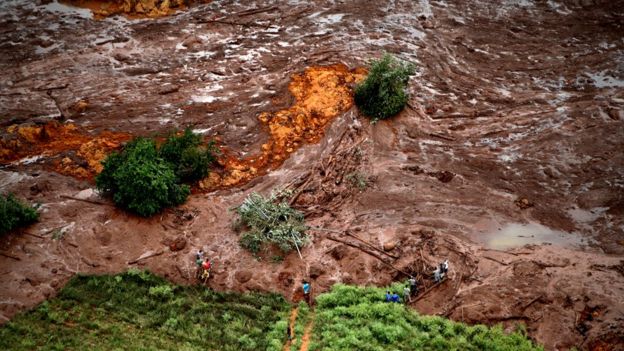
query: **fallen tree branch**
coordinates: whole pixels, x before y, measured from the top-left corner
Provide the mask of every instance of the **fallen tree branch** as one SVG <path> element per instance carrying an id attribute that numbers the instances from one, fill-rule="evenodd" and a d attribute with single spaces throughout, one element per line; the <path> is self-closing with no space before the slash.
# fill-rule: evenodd
<path id="1" fill-rule="evenodd" d="M 61 198 L 64 198 L 77 201 L 80 201 L 88 203 L 97 205 L 110 206 L 114 206 L 114 205 L 107 203 L 91 200 L 78 198 L 76 197 L 65 195 L 60 195 Z"/>
<path id="2" fill-rule="evenodd" d="M 492 261 L 496 262 L 502 265 L 507 266 L 510 264 L 505 262 L 504 262 L 497 259 L 492 258 L 488 256 L 480 256 L 483 258 L 488 259 Z"/>
<path id="3" fill-rule="evenodd" d="M 28 235 L 34 237 L 42 239 L 47 239 L 43 236 L 31 233 L 26 231 L 22 231 L 22 234 Z"/>
<path id="4" fill-rule="evenodd" d="M 233 15 L 241 17 L 247 16 L 251 15 L 270 11 L 280 9 L 276 6 L 268 6 L 268 7 L 246 10 L 235 13 Z"/>
<path id="5" fill-rule="evenodd" d="M 528 303 L 522 307 L 520 311 L 524 312 L 526 309 L 536 302 L 540 300 L 545 296 L 541 294 L 542 295 L 540 295 L 532 300 Z"/>
<path id="6" fill-rule="evenodd" d="M 0 256 L 2 256 L 13 259 L 18 261 L 22 261 L 21 260 L 20 258 L 6 253 L 0 252 Z"/>
<path id="7" fill-rule="evenodd" d="M 327 239 L 344 244 L 351 247 L 355 248 L 376 258 L 382 263 L 398 272 L 402 273 L 403 274 L 408 277 L 411 275 L 407 273 L 398 268 L 391 264 L 383 260 L 383 258 L 375 253 L 368 250 L 358 245 L 353 244 L 336 238 L 330 236 L 326 236 Z"/>
<path id="8" fill-rule="evenodd" d="M 377 247 L 371 243 L 364 240 L 353 234 L 348 231 L 341 231 L 337 230 L 318 227 L 310 227 L 310 229 L 320 231 L 325 231 L 340 234 L 346 235 L 352 237 L 357 240 L 361 242 L 370 248 L 376 251 L 393 259 L 398 259 L 399 257 L 400 256 L 393 255 Z"/>
<path id="9" fill-rule="evenodd" d="M 150 258 L 162 255 L 164 252 L 163 250 L 159 250 L 161 251 L 154 252 L 150 254 L 143 256 L 140 257 L 134 260 L 127 262 L 127 264 L 135 264 L 139 262 L 140 261 Z"/>
<path id="10" fill-rule="evenodd" d="M 449 280 L 447 279 L 442 280 L 442 281 L 435 284 L 424 291 L 423 294 L 422 294 L 412 301 L 412 302 L 416 302 L 423 298 L 430 292 L 437 287 L 445 283 L 445 282 Z"/>

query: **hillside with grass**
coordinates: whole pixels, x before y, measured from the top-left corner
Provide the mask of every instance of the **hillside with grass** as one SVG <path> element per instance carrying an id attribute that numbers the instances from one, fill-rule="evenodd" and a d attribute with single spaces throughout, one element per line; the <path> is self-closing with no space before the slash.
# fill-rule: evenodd
<path id="1" fill-rule="evenodd" d="M 400 304 L 385 302 L 383 288 L 337 285 L 329 292 L 318 296 L 312 309 L 303 303 L 293 306 L 278 294 L 250 294 L 220 293 L 201 287 L 173 285 L 149 272 L 132 270 L 122 274 L 111 276 L 76 276 L 60 292 L 58 296 L 25 313 L 19 315 L 0 329 L 0 349 L 7 350 L 116 350 L 282 350 L 286 342 L 289 350 L 299 350 L 306 347 L 310 350 L 542 350 L 528 339 L 521 330 L 508 334 L 499 327 L 489 328 L 483 325 L 469 326 L 438 317 L 422 316 Z M 291 330 L 292 340 L 288 340 L 287 328 Z"/>

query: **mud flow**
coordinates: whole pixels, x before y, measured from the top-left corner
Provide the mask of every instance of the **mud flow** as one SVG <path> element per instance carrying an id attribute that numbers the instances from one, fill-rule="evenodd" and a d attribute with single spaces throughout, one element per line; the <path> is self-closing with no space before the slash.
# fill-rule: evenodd
<path id="1" fill-rule="evenodd" d="M 75 273 L 115 273 L 134 267 L 149 269 L 177 283 L 193 284 L 193 252 L 202 246 L 215 263 L 210 287 L 217 290 L 275 290 L 296 301 L 300 280 L 309 278 L 317 295 L 336 283 L 383 285 L 415 274 L 423 294 L 410 305 L 421 313 L 434 314 L 469 323 L 526 325 L 528 334 L 548 350 L 621 350 L 624 346 L 624 61 L 624 7 L 620 1 L 583 0 L 515 1 L 209 1 L 40 1 L 12 0 L 0 2 L 0 190 L 41 205 L 41 222 L 3 237 L 0 243 L 0 320 L 4 321 L 52 296 Z M 135 136 L 157 136 L 186 127 L 217 143 L 222 151 L 211 175 L 197 184 L 188 202 L 147 220 L 120 211 L 95 191 L 93 178 L 101 171 L 101 160 Z M 276 188 L 292 189 L 291 205 L 304 212 L 314 241 L 302 250 L 303 261 L 296 252 L 274 261 L 279 251 L 262 253 L 260 261 L 239 247 L 231 210 L 251 192 L 267 193 Z M 410 79 L 408 107 L 394 118 L 373 124 L 353 107 L 353 87 L 366 76 L 367 63 L 387 52 L 414 64 L 417 73 Z M 436 286 L 431 277 L 435 265 L 447 259 L 451 262 L 448 278 Z"/>

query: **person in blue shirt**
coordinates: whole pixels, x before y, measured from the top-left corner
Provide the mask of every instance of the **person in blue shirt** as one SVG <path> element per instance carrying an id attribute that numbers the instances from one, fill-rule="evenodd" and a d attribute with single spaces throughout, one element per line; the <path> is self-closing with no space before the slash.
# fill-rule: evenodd
<path id="1" fill-rule="evenodd" d="M 394 292 L 392 294 L 392 302 L 399 303 L 400 303 L 400 298 L 398 294 Z"/>
<path id="2" fill-rule="evenodd" d="M 309 282 L 308 282 L 304 280 L 302 288 L 303 288 L 304 298 L 308 305 L 310 304 L 310 292 L 311 288 Z"/>
<path id="3" fill-rule="evenodd" d="M 392 300 L 392 295 L 389 290 L 388 292 L 387 290 L 385 297 L 386 302 L 391 302 Z"/>

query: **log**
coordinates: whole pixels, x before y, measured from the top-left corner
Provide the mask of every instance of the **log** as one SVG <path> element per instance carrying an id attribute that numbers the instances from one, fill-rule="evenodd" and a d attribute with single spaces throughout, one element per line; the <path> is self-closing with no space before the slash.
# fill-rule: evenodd
<path id="1" fill-rule="evenodd" d="M 419 296 L 414 300 L 411 302 L 416 302 L 423 298 L 430 292 L 437 287 L 445 283 L 445 282 L 449 280 L 450 279 L 445 279 L 435 284 L 427 289 Z"/>
<path id="2" fill-rule="evenodd" d="M 326 236 L 327 239 L 344 244 L 351 247 L 355 248 L 374 257 L 387 266 L 395 270 L 396 271 L 401 273 L 408 277 L 411 275 L 407 273 L 389 263 L 385 262 L 382 257 L 373 252 L 370 251 L 358 245 L 353 244 L 336 238 L 330 236 Z"/>
<path id="3" fill-rule="evenodd" d="M 348 231 L 342 231 L 331 229 L 316 227 L 310 227 L 310 229 L 320 231 L 325 231 L 334 233 L 339 234 L 345 234 L 358 240 L 365 244 L 370 248 L 375 250 L 393 259 L 398 259 L 399 257 L 388 253 L 372 244 L 360 238 L 353 234 Z"/>
<path id="4" fill-rule="evenodd" d="M 163 254 L 164 252 L 163 250 L 159 250 L 161 251 L 154 252 L 150 254 L 143 256 L 140 257 L 134 260 L 128 262 L 127 264 L 135 264 L 139 262 L 140 261 L 150 258 L 158 256 Z"/>
<path id="5" fill-rule="evenodd" d="M 13 259 L 18 261 L 22 261 L 21 260 L 20 258 L 6 253 L 0 252 L 0 256 L 2 256 Z"/>
<path id="6" fill-rule="evenodd" d="M 81 201 L 87 203 L 98 205 L 109 206 L 114 206 L 114 205 L 107 203 L 85 199 L 77 198 L 72 196 L 64 195 L 60 195 L 61 198 L 64 198 L 77 201 Z"/>
<path id="7" fill-rule="evenodd" d="M 492 261 L 496 262 L 502 265 L 508 266 L 510 264 L 490 257 L 488 256 L 480 256 L 483 258 L 488 259 Z"/>

